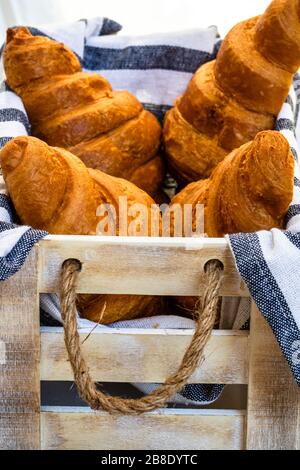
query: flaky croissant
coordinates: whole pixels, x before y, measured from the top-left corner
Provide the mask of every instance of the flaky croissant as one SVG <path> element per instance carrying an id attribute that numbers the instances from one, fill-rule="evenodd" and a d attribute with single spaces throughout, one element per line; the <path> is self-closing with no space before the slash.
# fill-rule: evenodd
<path id="1" fill-rule="evenodd" d="M 79 60 L 69 48 L 45 37 L 33 36 L 26 27 L 13 28 L 7 31 L 7 42 L 4 52 L 3 60 L 8 85 L 22 98 L 32 126 L 33 135 L 53 146 L 63 147 L 79 157 L 88 167 L 101 170 L 111 175 L 134 181 L 139 186 L 153 196 L 158 190 L 164 176 L 164 167 L 161 157 L 156 155 L 160 145 L 161 128 L 155 116 L 144 109 L 139 101 L 127 91 L 113 91 L 108 81 L 100 75 L 82 72 Z"/>
<path id="2" fill-rule="evenodd" d="M 97 170 L 88 170 L 80 159 L 63 149 L 51 147 L 34 137 L 18 137 L 7 143 L 0 153 L 0 162 L 7 188 L 21 223 L 56 234 L 100 235 L 99 226 L 103 216 L 97 210 L 101 204 L 109 204 L 116 209 L 116 234 L 119 234 L 119 219 L 118 208 L 120 196 L 126 196 L 128 209 L 136 203 L 142 204 L 148 211 L 149 220 L 152 216 L 151 207 L 154 202 L 151 197 L 131 183 L 125 180 L 110 176 Z M 122 319 L 129 319 L 142 315 L 147 315 L 154 313 L 157 303 L 161 300 L 151 297 L 128 295 L 122 296 L 109 295 L 93 296 L 79 296 L 79 304 L 82 316 L 103 323 L 109 323 Z M 128 216 L 128 224 L 134 221 L 141 234 L 150 233 L 151 219 L 147 223 L 140 213 L 136 213 L 136 217 Z M 101 320 L 100 316 L 106 303 L 106 307 Z"/>
<path id="3" fill-rule="evenodd" d="M 170 167 L 182 184 L 208 177 L 219 162 L 232 150 L 253 139 L 259 131 L 273 129 L 275 117 L 279 112 L 288 94 L 293 75 L 300 66 L 300 0 L 274 0 L 262 16 L 253 18 L 238 24 L 229 32 L 222 44 L 216 60 L 201 66 L 192 79 L 184 95 L 178 99 L 174 108 L 166 115 L 164 127 L 164 144 Z"/>
<path id="4" fill-rule="evenodd" d="M 231 152 L 216 168 L 209 179 L 191 183 L 171 200 L 171 210 L 176 203 L 184 208 L 184 204 L 193 204 L 193 231 L 196 232 L 196 223 L 195 212 L 197 204 L 204 204 L 204 221 L 205 233 L 210 237 L 221 237 L 228 233 L 251 232 L 278 227 L 282 228 L 284 224 L 284 218 L 292 200 L 294 179 L 294 160 L 288 142 L 278 131 L 265 131 L 258 133 L 254 140 Z"/>
<path id="5" fill-rule="evenodd" d="M 294 160 L 288 142 L 278 131 L 265 131 L 259 133 L 254 140 L 231 152 L 216 168 L 209 179 L 191 183 L 172 199 L 170 209 L 175 208 L 178 204 L 183 210 L 185 204 L 192 204 L 192 212 L 193 232 L 199 235 L 203 227 L 201 223 L 196 228 L 196 210 L 197 204 L 204 205 L 204 229 L 207 236 L 212 237 L 221 237 L 226 234 L 244 232 L 252 232 L 264 229 L 268 230 L 276 227 L 283 228 L 285 216 L 293 197 L 294 169 Z M 177 297 L 173 299 L 174 305 L 180 315 L 194 312 L 197 297 Z M 174 232 L 176 228 L 176 219 L 171 217 Z M 179 223 L 179 227 L 184 226 Z"/>

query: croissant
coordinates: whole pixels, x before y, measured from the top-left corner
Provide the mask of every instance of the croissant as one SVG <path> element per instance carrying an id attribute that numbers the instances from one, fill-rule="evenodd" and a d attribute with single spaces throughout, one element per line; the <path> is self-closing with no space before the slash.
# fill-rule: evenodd
<path id="1" fill-rule="evenodd" d="M 3 58 L 8 85 L 22 98 L 32 126 L 32 134 L 53 146 L 63 147 L 79 157 L 88 167 L 101 170 L 111 175 L 134 181 L 140 187 L 154 196 L 158 191 L 164 176 L 164 165 L 161 157 L 157 155 L 160 144 L 161 127 L 153 114 L 145 110 L 139 101 L 127 91 L 113 91 L 108 81 L 100 75 L 81 72 L 80 62 L 72 51 L 64 45 L 45 37 L 31 35 L 26 27 L 13 28 L 7 31 L 7 40 Z"/>
<path id="2" fill-rule="evenodd" d="M 293 197 L 294 167 L 294 160 L 287 140 L 279 133 L 275 131 L 266 131 L 258 133 L 254 140 L 231 152 L 215 169 L 209 179 L 191 183 L 172 199 L 170 208 L 173 235 L 175 231 L 177 222 L 180 229 L 183 225 L 181 221 L 176 222 L 173 210 L 178 204 L 183 210 L 185 204 L 192 204 L 192 229 L 195 235 L 202 229 L 202 223 L 196 228 L 196 209 L 198 204 L 202 204 L 204 208 L 204 229 L 207 236 L 212 237 L 221 237 L 228 233 L 251 232 L 278 227 L 283 229 L 285 216 Z M 173 307 L 181 314 L 194 311 L 197 300 L 197 297 L 175 297 Z"/>
<path id="3" fill-rule="evenodd" d="M 274 0 L 262 16 L 249 19 L 236 25 L 228 34 L 222 44 L 216 60 L 208 63 L 199 68 L 189 84 L 185 93 L 176 101 L 175 106 L 166 116 L 164 126 L 164 144 L 170 168 L 181 184 L 209 177 L 216 165 L 223 160 L 228 153 L 253 139 L 259 131 L 273 129 L 275 120 L 288 94 L 293 75 L 300 66 L 300 0 Z"/>
<path id="4" fill-rule="evenodd" d="M 120 234 L 118 207 L 120 196 L 126 196 L 128 209 L 136 203 L 143 204 L 148 211 L 148 218 L 152 217 L 151 207 L 154 202 L 151 197 L 131 183 L 96 170 L 88 170 L 80 159 L 63 149 L 51 147 L 34 137 L 18 137 L 7 143 L 0 153 L 0 162 L 7 188 L 21 223 L 56 234 L 100 235 L 106 232 L 100 230 L 103 215 L 96 210 L 103 204 L 109 204 L 116 209 L 116 235 Z M 111 295 L 105 295 L 97 296 L 79 296 L 79 307 L 82 316 L 98 322 L 102 312 L 101 323 L 109 323 L 122 319 L 129 319 L 142 315 L 151 315 L 154 311 L 161 299 L 153 297 L 127 295 L 123 296 Z M 128 215 L 128 228 L 133 221 L 142 234 L 148 234 L 151 221 L 147 223 L 139 212 L 135 217 Z"/>
<path id="5" fill-rule="evenodd" d="M 221 237 L 226 234 L 244 232 L 251 232 L 276 228 L 283 228 L 285 215 L 292 201 L 294 180 L 294 161 L 289 144 L 283 135 L 275 131 L 264 131 L 257 134 L 254 140 L 232 151 L 215 169 L 209 179 L 191 183 L 172 199 L 170 209 L 178 203 L 181 208 L 186 204 L 192 204 L 193 210 L 193 232 L 196 233 L 196 204 L 204 204 L 204 223 L 205 233 L 210 237 Z M 173 231 L 174 229 L 174 212 L 173 214 Z"/>

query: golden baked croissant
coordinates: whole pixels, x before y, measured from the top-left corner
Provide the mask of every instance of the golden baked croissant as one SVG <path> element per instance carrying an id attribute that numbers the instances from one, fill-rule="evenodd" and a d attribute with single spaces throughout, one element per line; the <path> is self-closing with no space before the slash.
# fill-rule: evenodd
<path id="1" fill-rule="evenodd" d="M 183 208 L 185 204 L 192 204 L 193 223 L 192 232 L 196 233 L 196 204 L 204 204 L 204 231 L 210 237 L 221 237 L 228 233 L 250 232 L 284 227 L 284 218 L 292 200 L 293 195 L 294 171 L 294 160 L 288 142 L 278 131 L 265 131 L 258 133 L 254 140 L 231 152 L 216 168 L 209 179 L 191 183 L 172 199 L 170 209 L 178 204 Z M 194 297 L 174 297 L 173 302 L 178 314 L 193 312 L 198 299 Z M 175 230 L 174 212 L 170 212 L 173 220 L 173 230 Z M 203 228 L 200 224 L 199 229 Z"/>
<path id="2" fill-rule="evenodd" d="M 229 32 L 222 44 L 216 60 L 201 66 L 192 79 L 185 93 L 177 101 L 174 108 L 166 115 L 164 127 L 164 145 L 171 170 L 182 184 L 208 177 L 217 164 L 232 150 L 253 139 L 259 131 L 273 129 L 275 117 L 279 112 L 288 94 L 293 75 L 300 66 L 300 0 L 274 0 L 262 16 L 253 18 L 238 24 Z"/>
<path id="3" fill-rule="evenodd" d="M 63 149 L 51 147 L 34 137 L 18 137 L 7 143 L 0 153 L 0 162 L 7 188 L 21 222 L 34 228 L 46 230 L 53 234 L 102 235 L 98 228 L 103 216 L 97 210 L 101 204 L 110 204 L 116 209 L 116 235 L 119 231 L 118 196 L 126 196 L 128 209 L 136 203 L 143 204 L 148 211 L 148 217 L 152 217 L 151 205 L 155 203 L 150 196 L 130 182 L 106 174 L 97 170 L 88 170 L 80 159 Z M 147 315 L 154 313 L 155 307 L 160 300 L 152 297 L 128 295 L 124 296 L 108 295 L 90 296 L 79 296 L 82 316 L 98 322 L 104 305 L 107 305 L 100 323 L 109 323 L 121 319 L 128 319 L 141 315 Z M 138 212 L 136 217 L 128 216 L 128 228 L 130 222 L 134 221 L 141 234 L 150 233 L 150 219 L 147 225 L 144 218 Z"/>
<path id="4" fill-rule="evenodd" d="M 153 195 L 158 191 L 164 176 L 164 167 L 161 157 L 156 155 L 160 145 L 161 127 L 153 114 L 143 109 L 142 105 L 133 95 L 126 91 L 113 91 L 108 81 L 100 75 L 82 72 L 79 60 L 69 48 L 45 37 L 33 36 L 26 27 L 13 28 L 7 31 L 7 41 L 3 58 L 8 85 L 22 98 L 32 126 L 33 135 L 53 146 L 63 147 L 79 157 L 88 167 L 101 170 L 111 175 L 134 181 L 138 186 Z"/>
<path id="5" fill-rule="evenodd" d="M 221 237 L 228 233 L 251 232 L 278 227 L 283 228 L 284 218 L 292 200 L 294 179 L 294 161 L 288 141 L 277 131 L 264 131 L 257 134 L 254 140 L 232 151 L 216 168 L 209 179 L 191 183 L 172 199 L 170 208 L 177 204 L 183 207 L 185 203 L 193 205 L 193 231 L 196 232 L 196 225 L 195 212 L 197 204 L 204 204 L 204 221 L 205 233 L 210 237 Z"/>

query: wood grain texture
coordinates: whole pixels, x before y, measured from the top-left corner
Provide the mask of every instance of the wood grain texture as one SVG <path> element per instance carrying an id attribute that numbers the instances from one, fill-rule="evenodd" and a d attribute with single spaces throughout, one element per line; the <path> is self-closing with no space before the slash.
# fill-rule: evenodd
<path id="1" fill-rule="evenodd" d="M 251 318 L 250 347 L 249 381 L 247 429 L 247 448 L 258 450 L 300 450 L 300 392 L 295 382 L 287 363 L 269 326 L 253 302 Z"/>
<path id="2" fill-rule="evenodd" d="M 158 383 L 162 382 L 177 369 L 190 342 L 193 334 L 193 330 L 144 330 L 111 330 L 99 331 L 95 330 L 83 345 L 84 353 L 94 380 L 105 382 L 127 382 Z M 248 333 L 236 331 L 214 331 L 206 348 L 204 361 L 190 379 L 188 383 L 209 383 L 242 384 L 248 383 Z M 41 380 L 73 380 L 73 374 L 67 357 L 61 328 L 43 328 L 41 338 Z M 81 333 L 82 342 L 89 332 Z"/>
<path id="3" fill-rule="evenodd" d="M 113 416 L 100 412 L 93 412 L 88 409 L 54 409 L 41 412 L 41 433 L 42 449 L 56 449 L 63 450 L 68 449 L 93 450 L 153 450 L 157 449 L 168 450 L 239 449 L 244 448 L 244 425 L 245 417 L 243 412 L 235 412 L 220 410 L 164 410 L 136 417 L 120 416 Z"/>
<path id="4" fill-rule="evenodd" d="M 64 260 L 71 258 L 75 258 L 81 261 L 82 267 L 78 283 L 78 293 L 165 295 L 199 295 L 203 288 L 203 271 L 207 260 L 218 259 L 224 264 L 224 277 L 221 289 L 221 295 L 249 297 L 249 293 L 236 270 L 233 258 L 227 242 L 223 239 L 194 238 L 196 239 L 172 238 L 99 237 L 75 236 L 51 236 L 39 242 L 40 256 L 40 268 L 39 291 L 45 293 L 58 291 L 61 266 Z"/>
<path id="5" fill-rule="evenodd" d="M 20 271 L 7 281 L 0 283 L 0 342 L 1 346 L 0 361 L 0 449 L 38 449 L 40 445 L 40 413 L 40 389 L 39 366 L 40 347 L 39 338 L 39 301 L 37 291 L 37 250 L 33 249 L 24 266 Z"/>

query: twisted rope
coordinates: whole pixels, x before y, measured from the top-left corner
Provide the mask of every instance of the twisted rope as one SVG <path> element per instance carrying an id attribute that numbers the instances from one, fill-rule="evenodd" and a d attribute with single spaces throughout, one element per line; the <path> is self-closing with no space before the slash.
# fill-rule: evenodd
<path id="1" fill-rule="evenodd" d="M 211 334 L 217 316 L 219 292 L 222 274 L 221 264 L 215 260 L 208 262 L 204 275 L 206 279 L 206 285 L 203 295 L 196 304 L 195 313 L 196 326 L 194 335 L 188 348 L 176 373 L 172 374 L 167 380 L 154 391 L 146 396 L 139 399 L 125 399 L 110 396 L 97 389 L 97 385 L 92 379 L 81 349 L 80 339 L 77 328 L 76 301 L 76 284 L 79 272 L 81 268 L 79 261 L 75 260 L 68 260 L 63 264 L 61 278 L 61 311 L 64 327 L 64 339 L 69 358 L 74 374 L 74 378 L 80 397 L 89 404 L 93 410 L 104 410 L 113 414 L 136 415 L 164 407 L 170 399 L 186 385 L 189 378 L 198 366 L 203 355 L 203 351 Z"/>

